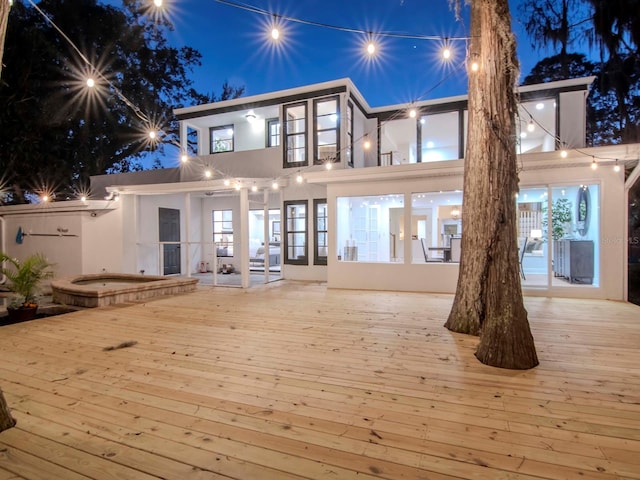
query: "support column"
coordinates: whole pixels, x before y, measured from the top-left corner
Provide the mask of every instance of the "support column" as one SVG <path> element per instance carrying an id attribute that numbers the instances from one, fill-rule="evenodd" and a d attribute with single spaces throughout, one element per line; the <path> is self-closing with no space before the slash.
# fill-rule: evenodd
<path id="1" fill-rule="evenodd" d="M 264 192 L 264 197 L 263 199 L 264 203 L 263 207 L 264 215 L 263 235 L 264 241 L 264 282 L 265 284 L 269 282 L 270 256 L 270 248 L 269 225 L 269 191 L 266 187 L 263 192 Z"/>
<path id="2" fill-rule="evenodd" d="M 242 288 L 250 288 L 250 275 L 249 252 L 249 208 L 248 189 L 243 187 L 240 191 L 240 248 L 241 256 L 240 260 L 241 282 Z"/>
<path id="3" fill-rule="evenodd" d="M 191 197 L 190 193 L 186 192 L 185 194 L 185 249 L 186 261 L 187 277 L 191 277 L 191 237 L 190 233 L 191 213 Z"/>

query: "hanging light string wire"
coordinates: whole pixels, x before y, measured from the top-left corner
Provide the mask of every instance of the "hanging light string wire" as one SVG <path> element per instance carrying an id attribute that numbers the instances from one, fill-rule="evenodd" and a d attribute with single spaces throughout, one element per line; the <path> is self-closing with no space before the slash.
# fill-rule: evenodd
<path id="1" fill-rule="evenodd" d="M 356 33 L 368 35 L 374 35 L 377 37 L 383 37 L 405 39 L 449 41 L 464 41 L 469 40 L 469 37 L 447 37 L 432 35 L 423 35 L 402 33 L 398 32 L 373 31 L 335 25 L 309 20 L 279 14 L 248 4 L 235 2 L 228 0 L 213 0 L 218 3 L 262 15 L 297 23 L 323 28 L 352 33 Z"/>

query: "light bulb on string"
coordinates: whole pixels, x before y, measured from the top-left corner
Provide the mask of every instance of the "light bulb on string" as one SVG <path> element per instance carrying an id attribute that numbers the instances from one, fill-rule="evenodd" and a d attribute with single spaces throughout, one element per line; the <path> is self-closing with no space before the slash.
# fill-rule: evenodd
<path id="1" fill-rule="evenodd" d="M 277 190 L 279 189 L 279 185 L 277 181 L 274 181 L 272 184 L 272 188 L 273 190 Z"/>
<path id="2" fill-rule="evenodd" d="M 180 158 L 181 162 L 183 163 L 187 163 L 189 159 L 188 155 L 186 154 L 182 154 Z"/>
<path id="3" fill-rule="evenodd" d="M 371 147 L 371 142 L 367 135 L 365 137 L 363 143 L 363 147 L 365 150 L 369 150 Z"/>
<path id="4" fill-rule="evenodd" d="M 270 34 L 271 38 L 274 42 L 279 40 L 281 35 L 280 28 L 278 20 L 277 15 L 273 15 L 273 21 L 270 26 Z"/>
<path id="5" fill-rule="evenodd" d="M 527 131 L 529 132 L 533 132 L 535 129 L 535 125 L 532 119 L 531 118 L 527 125 Z"/>
<path id="6" fill-rule="evenodd" d="M 596 170 L 598 167 L 597 161 L 596 161 L 595 157 L 594 157 L 591 164 L 591 168 L 592 170 Z"/>
<path id="7" fill-rule="evenodd" d="M 230 182 L 231 183 L 229 179 L 225 179 L 223 183 L 226 187 L 230 186 Z"/>
<path id="8" fill-rule="evenodd" d="M 86 196 L 82 196 L 81 198 L 80 196 L 80 201 L 84 203 L 84 201 L 85 203 L 87 199 Z"/>
<path id="9" fill-rule="evenodd" d="M 416 118 L 417 114 L 417 112 L 415 108 L 411 108 L 409 111 L 409 117 L 412 118 Z"/>
<path id="10" fill-rule="evenodd" d="M 254 183 L 251 188 L 252 193 L 253 192 L 257 192 L 258 190 L 258 188 L 256 184 Z"/>
<path id="11" fill-rule="evenodd" d="M 86 84 L 89 88 L 93 88 L 95 85 L 95 81 L 92 77 L 88 78 L 87 77 Z"/>
<path id="12" fill-rule="evenodd" d="M 300 184 L 303 183 L 304 179 L 302 175 L 299 172 L 296 177 L 296 182 Z"/>
<path id="13" fill-rule="evenodd" d="M 479 69 L 479 63 L 475 60 L 471 62 L 471 64 L 470 68 L 472 72 L 477 72 Z"/>
<path id="14" fill-rule="evenodd" d="M 154 130 L 151 130 L 148 135 L 151 140 L 154 140 L 156 138 L 157 134 Z"/>
<path id="15" fill-rule="evenodd" d="M 621 168 L 619 164 L 618 159 L 616 159 L 615 162 L 613 169 L 616 173 L 620 172 Z"/>
<path id="16" fill-rule="evenodd" d="M 327 161 L 325 165 L 326 170 L 330 170 L 332 169 L 332 165 L 330 161 Z"/>
<path id="17" fill-rule="evenodd" d="M 153 0 L 154 5 L 159 8 L 162 6 L 163 2 L 163 0 Z"/>
<path id="18" fill-rule="evenodd" d="M 562 158 L 567 158 L 568 154 L 567 150 L 566 149 L 562 149 L 560 152 L 561 159 Z"/>
<path id="19" fill-rule="evenodd" d="M 453 53 L 448 38 L 444 38 L 444 43 L 442 49 L 442 58 L 446 61 L 451 59 Z"/>
<path id="20" fill-rule="evenodd" d="M 212 178 L 213 174 L 211 170 L 210 169 L 206 169 L 204 172 L 204 174 L 205 178 L 209 179 Z"/>
<path id="21" fill-rule="evenodd" d="M 241 184 L 240 182 L 236 182 L 234 186 L 235 190 L 238 191 L 241 189 Z"/>

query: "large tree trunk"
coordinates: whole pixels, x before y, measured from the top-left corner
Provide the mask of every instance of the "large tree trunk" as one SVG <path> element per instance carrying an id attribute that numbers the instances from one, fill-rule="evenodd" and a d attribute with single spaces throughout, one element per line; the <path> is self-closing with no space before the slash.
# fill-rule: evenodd
<path id="1" fill-rule="evenodd" d="M 2 66 L 4 47 L 5 40 L 8 22 L 9 13 L 11 6 L 9 1 L 5 0 L 0 2 L 0 77 L 1 79 Z"/>
<path id="2" fill-rule="evenodd" d="M 516 223 L 515 196 L 518 190 L 515 117 L 517 106 L 514 90 L 517 80 L 518 68 L 507 0 L 471 0 L 471 23 L 470 60 L 479 62 L 479 70 L 469 73 L 469 121 L 464 176 L 462 252 L 459 277 L 453 306 L 445 326 L 452 331 L 481 335 L 476 357 L 483 363 L 498 367 L 524 369 L 536 366 L 538 361 L 523 302 L 520 283 Z"/>
<path id="3" fill-rule="evenodd" d="M 0 432 L 6 430 L 15 426 L 16 422 L 11 415 L 3 394 L 0 389 Z"/>

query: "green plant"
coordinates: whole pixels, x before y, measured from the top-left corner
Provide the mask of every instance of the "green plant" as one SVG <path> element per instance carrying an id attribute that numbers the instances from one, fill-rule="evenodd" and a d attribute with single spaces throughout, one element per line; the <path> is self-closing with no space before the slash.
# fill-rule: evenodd
<path id="1" fill-rule="evenodd" d="M 53 276 L 53 272 L 51 269 L 52 265 L 43 254 L 34 254 L 27 257 L 22 261 L 11 257 L 4 253 L 0 253 L 0 273 L 5 275 L 8 281 L 7 287 L 15 294 L 15 299 L 11 302 L 10 307 L 16 308 L 22 306 L 33 306 L 37 305 L 36 296 L 40 290 L 42 281 Z"/>
<path id="2" fill-rule="evenodd" d="M 564 237 L 566 233 L 566 225 L 572 221 L 571 202 L 566 198 L 559 198 L 553 202 L 551 215 L 552 223 L 551 233 L 554 240 L 558 240 Z M 542 224 L 544 229 L 547 230 L 548 224 L 546 207 L 543 210 L 543 217 Z"/>

